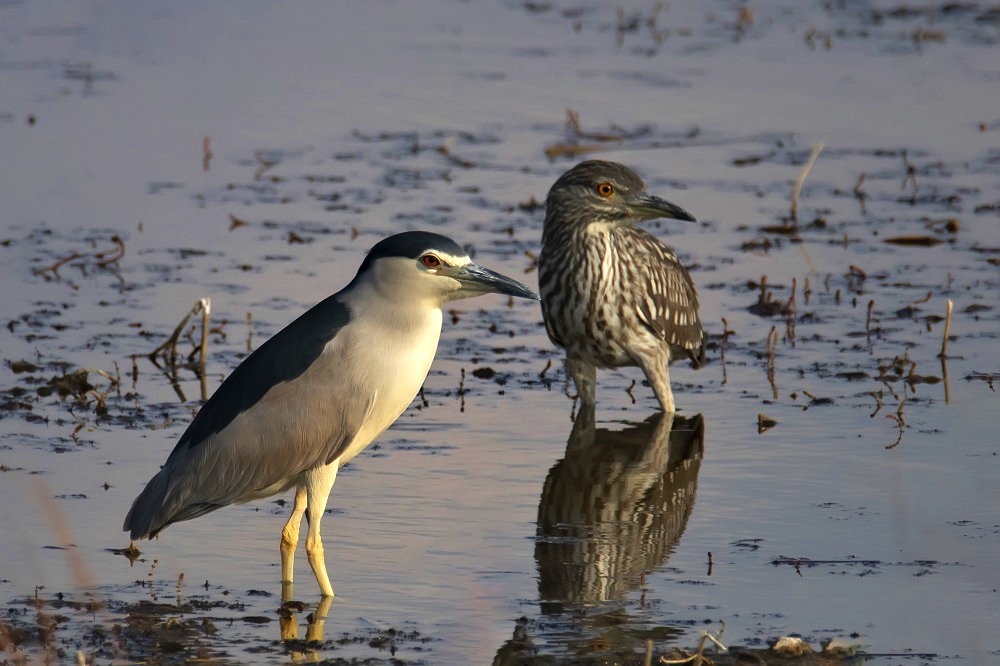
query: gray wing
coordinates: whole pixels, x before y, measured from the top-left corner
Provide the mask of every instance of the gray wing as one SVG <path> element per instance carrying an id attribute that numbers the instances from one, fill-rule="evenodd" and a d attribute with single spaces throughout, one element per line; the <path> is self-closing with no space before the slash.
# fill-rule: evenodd
<path id="1" fill-rule="evenodd" d="M 344 339 L 338 335 L 351 318 L 348 307 L 332 296 L 302 315 L 245 359 L 204 405 L 178 442 L 165 464 L 136 499 L 123 525 L 133 538 L 152 536 L 173 522 L 191 519 L 232 503 L 270 495 L 290 487 L 302 471 L 334 461 L 356 435 L 370 409 L 371 397 L 349 385 L 351 374 L 339 372 Z"/>
<path id="2" fill-rule="evenodd" d="M 659 337 L 675 348 L 681 349 L 688 355 L 694 368 L 701 368 L 705 361 L 705 334 L 700 320 L 698 296 L 692 278 L 674 252 L 653 236 L 643 230 L 636 229 L 632 241 L 642 247 L 630 256 L 643 258 L 639 272 L 643 287 L 637 305 L 640 320 Z"/>

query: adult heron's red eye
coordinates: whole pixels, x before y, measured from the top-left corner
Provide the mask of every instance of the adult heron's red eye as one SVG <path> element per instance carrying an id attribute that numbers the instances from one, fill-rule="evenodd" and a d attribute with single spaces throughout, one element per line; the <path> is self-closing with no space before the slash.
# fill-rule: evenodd
<path id="1" fill-rule="evenodd" d="M 598 184 L 596 189 L 598 194 L 603 198 L 607 198 L 611 197 L 614 193 L 614 188 L 609 182 L 603 182 Z"/>
<path id="2" fill-rule="evenodd" d="M 429 268 L 438 268 L 441 264 L 441 260 L 436 256 L 432 254 L 426 254 L 421 257 L 422 264 Z"/>

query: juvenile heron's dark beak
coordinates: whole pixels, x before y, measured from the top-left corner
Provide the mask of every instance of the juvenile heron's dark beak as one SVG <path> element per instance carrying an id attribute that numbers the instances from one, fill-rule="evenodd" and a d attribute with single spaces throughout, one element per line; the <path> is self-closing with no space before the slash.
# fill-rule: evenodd
<path id="1" fill-rule="evenodd" d="M 634 197 L 627 205 L 631 212 L 642 220 L 648 220 L 660 218 L 674 219 L 693 222 L 697 221 L 695 217 L 679 206 L 656 196 L 647 194 L 641 194 Z"/>
<path id="2" fill-rule="evenodd" d="M 451 277 L 459 281 L 463 287 L 450 298 L 464 298 L 489 293 L 497 293 L 535 300 L 540 300 L 539 296 L 525 285 L 511 278 L 494 271 L 479 266 L 475 264 L 468 264 L 454 270 Z"/>

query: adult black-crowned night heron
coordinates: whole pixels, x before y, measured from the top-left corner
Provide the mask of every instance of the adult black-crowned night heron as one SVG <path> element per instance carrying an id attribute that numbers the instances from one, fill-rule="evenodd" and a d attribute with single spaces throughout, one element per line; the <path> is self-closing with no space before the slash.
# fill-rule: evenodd
<path id="1" fill-rule="evenodd" d="M 339 467 L 355 457 L 404 412 L 422 386 L 434 358 L 442 326 L 442 307 L 445 302 L 492 292 L 533 299 L 539 298 L 525 286 L 505 276 L 475 265 L 457 242 L 432 232 L 405 232 L 382 240 L 371 249 L 351 283 L 306 312 L 249 355 L 201 408 L 158 473 L 151 479 L 131 507 L 122 527 L 135 539 L 154 536 L 173 522 L 189 520 L 233 503 L 263 498 L 295 487 L 294 507 L 282 533 L 280 544 L 283 583 L 293 581 L 293 558 L 303 514 L 309 523 L 305 550 L 324 597 L 334 595 L 325 564 L 319 526 Z"/>
<path id="2" fill-rule="evenodd" d="M 705 336 L 699 317 L 697 291 L 689 274 L 674 252 L 651 234 L 634 226 L 638 222 L 662 217 L 695 222 L 695 217 L 676 205 L 647 193 L 642 179 L 623 164 L 604 161 L 585 161 L 561 175 L 548 193 L 538 271 L 543 316 L 550 340 L 567 351 L 566 367 L 585 406 L 595 403 L 596 369 L 638 366 L 643 370 L 664 412 L 675 411 L 667 364 L 685 355 L 697 370 L 705 362 Z"/>

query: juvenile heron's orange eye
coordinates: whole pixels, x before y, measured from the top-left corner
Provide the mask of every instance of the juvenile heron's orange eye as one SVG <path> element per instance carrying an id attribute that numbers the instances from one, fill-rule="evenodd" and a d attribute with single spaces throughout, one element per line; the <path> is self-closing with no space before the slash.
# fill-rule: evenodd
<path id="1" fill-rule="evenodd" d="M 598 184 L 596 189 L 598 194 L 602 197 L 607 198 L 611 197 L 614 193 L 614 188 L 609 182 L 603 182 Z"/>
<path id="2" fill-rule="evenodd" d="M 432 254 L 426 254 L 421 257 L 422 264 L 429 268 L 435 268 L 440 267 L 441 263 L 440 259 L 436 256 Z"/>

